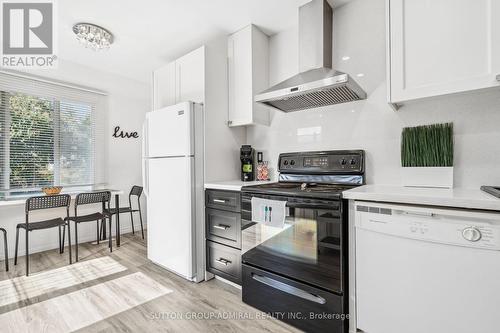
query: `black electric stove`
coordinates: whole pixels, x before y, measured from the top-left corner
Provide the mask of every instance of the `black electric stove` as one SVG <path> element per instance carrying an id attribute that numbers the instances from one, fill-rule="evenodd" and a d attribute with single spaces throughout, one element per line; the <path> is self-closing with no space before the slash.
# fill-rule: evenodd
<path id="1" fill-rule="evenodd" d="M 364 184 L 364 152 L 359 150 L 351 150 L 347 151 L 330 151 L 280 154 L 278 163 L 279 177 L 279 182 L 243 187 L 242 191 L 248 193 L 254 193 L 280 195 L 298 197 L 327 198 L 340 198 L 342 191 Z"/>
<path id="2" fill-rule="evenodd" d="M 364 152 L 360 150 L 336 151 L 293 153 L 281 154 L 278 162 L 279 182 L 242 188 L 241 203 L 243 224 L 251 225 L 247 232 L 272 233 L 272 237 L 262 237 L 262 242 L 242 254 L 243 270 L 242 285 L 244 302 L 271 314 L 308 332 L 346 332 L 348 327 L 347 312 L 348 306 L 347 287 L 347 203 L 342 198 L 342 191 L 365 184 L 364 167 Z M 287 217 L 282 228 L 252 223 L 252 201 L 253 197 L 264 199 L 286 201 Z M 301 313 L 305 316 L 298 318 L 297 313 Z"/>

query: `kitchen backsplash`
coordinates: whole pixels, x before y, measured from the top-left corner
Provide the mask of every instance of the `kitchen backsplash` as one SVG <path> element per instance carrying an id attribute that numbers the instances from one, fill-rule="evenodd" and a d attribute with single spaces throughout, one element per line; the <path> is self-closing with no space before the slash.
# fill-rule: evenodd
<path id="1" fill-rule="evenodd" d="M 335 33 L 334 58 L 335 67 L 354 76 L 368 93 L 368 100 L 291 113 L 272 112 L 272 121 L 270 127 L 260 126 L 248 127 L 246 141 L 258 150 L 264 151 L 264 159 L 269 160 L 273 179 L 276 179 L 277 158 L 280 152 L 335 149 L 364 149 L 367 153 L 367 183 L 400 185 L 400 136 L 402 127 L 434 123 L 453 122 L 455 127 L 455 183 L 456 187 L 477 188 L 483 184 L 500 185 L 500 90 L 494 90 L 447 96 L 409 103 L 396 112 L 388 106 L 386 97 L 385 44 L 385 21 L 384 0 L 356 0 L 335 10 L 334 29 Z M 298 33 L 295 27 L 272 36 L 270 47 L 270 84 L 282 81 L 298 72 Z M 354 41 L 346 36 L 360 36 Z"/>

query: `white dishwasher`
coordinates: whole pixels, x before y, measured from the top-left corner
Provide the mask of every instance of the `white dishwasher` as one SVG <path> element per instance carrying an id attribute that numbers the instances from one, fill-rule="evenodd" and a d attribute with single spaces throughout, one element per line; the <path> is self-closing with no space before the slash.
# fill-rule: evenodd
<path id="1" fill-rule="evenodd" d="M 485 212 L 373 203 L 357 201 L 355 205 L 356 248 L 356 312 L 357 328 L 368 333 L 481 333 L 500 332 L 500 214 Z"/>

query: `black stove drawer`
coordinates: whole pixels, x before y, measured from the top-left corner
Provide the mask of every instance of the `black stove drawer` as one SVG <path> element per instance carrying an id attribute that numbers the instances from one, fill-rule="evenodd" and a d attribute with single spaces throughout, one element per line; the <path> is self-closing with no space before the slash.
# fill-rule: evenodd
<path id="1" fill-rule="evenodd" d="M 238 248 L 241 248 L 241 215 L 238 213 L 208 208 L 207 207 L 205 216 L 206 220 L 206 238 L 223 244 Z"/>
<path id="2" fill-rule="evenodd" d="M 241 285 L 241 251 L 239 250 L 210 241 L 206 242 L 207 250 L 206 248 L 207 256 L 207 271 Z"/>
<path id="3" fill-rule="evenodd" d="M 226 210 L 234 212 L 240 212 L 240 193 L 233 191 L 211 190 L 206 190 L 206 207 L 211 208 Z"/>
<path id="4" fill-rule="evenodd" d="M 307 332 L 316 333 L 343 333 L 348 331 L 348 319 L 343 310 L 344 296 L 329 293 L 295 281 L 243 264 L 242 269 L 242 301 L 277 318 Z"/>

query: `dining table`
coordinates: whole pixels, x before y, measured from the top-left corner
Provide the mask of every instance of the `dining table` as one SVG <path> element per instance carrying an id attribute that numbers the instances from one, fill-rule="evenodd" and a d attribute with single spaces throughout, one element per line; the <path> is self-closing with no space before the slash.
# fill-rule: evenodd
<path id="1" fill-rule="evenodd" d="M 120 203 L 120 197 L 124 192 L 123 190 L 113 189 L 96 189 L 88 192 L 99 192 L 108 191 L 110 192 L 112 197 L 114 197 L 114 202 L 116 209 L 117 207 L 117 212 L 119 211 Z M 114 215 L 116 215 L 116 246 L 119 247 L 121 242 L 120 239 L 120 214 L 118 213 Z M 103 223 L 103 240 L 107 239 L 106 233 L 106 229 L 107 229 L 106 223 Z M 72 194 L 72 199 L 74 199 L 73 195 Z M 112 251 L 112 248 L 110 248 L 110 251 Z M 76 198 L 76 193 L 75 196 Z"/>
<path id="2" fill-rule="evenodd" d="M 120 195 L 124 194 L 123 190 L 104 187 L 103 188 L 97 187 L 99 188 L 94 188 L 85 190 L 77 191 L 73 189 L 67 189 L 62 191 L 61 194 L 69 194 L 73 201 L 79 193 L 87 193 L 109 191 L 114 199 L 114 204 L 116 208 L 120 208 Z M 26 198 L 24 197 L 22 198 L 9 199 L 0 201 L 0 207 L 5 206 L 9 206 L 24 205 L 26 202 Z M 120 247 L 121 240 L 120 233 L 120 214 L 116 214 L 116 246 Z M 107 227 L 105 223 L 103 225 L 103 240 L 107 240 L 106 231 Z M 43 192 L 40 192 L 40 195 L 43 195 Z M 32 194 L 33 197 L 38 194 Z"/>

